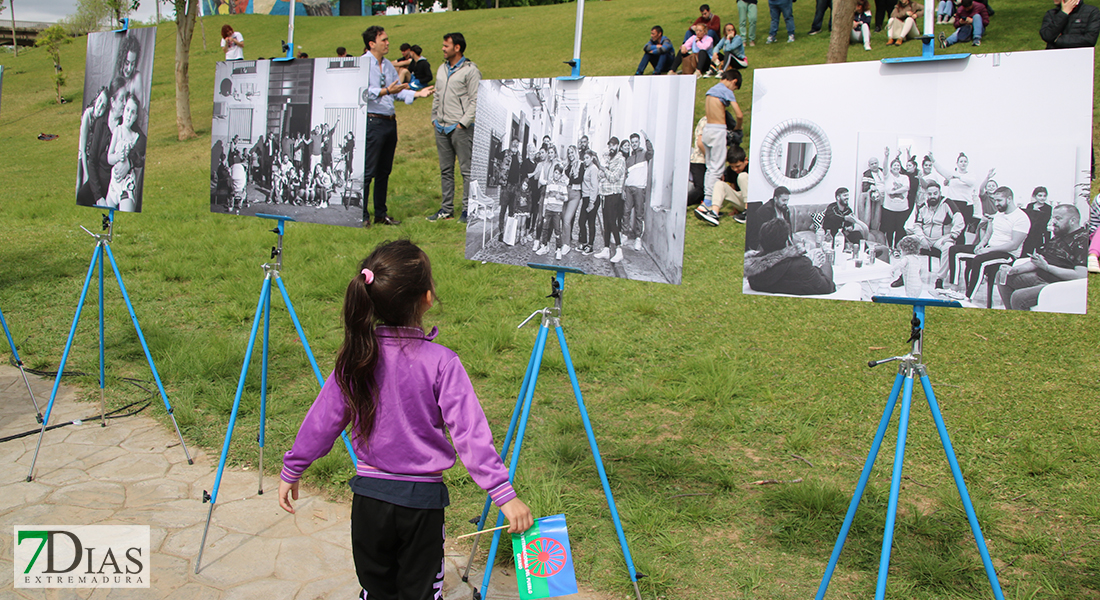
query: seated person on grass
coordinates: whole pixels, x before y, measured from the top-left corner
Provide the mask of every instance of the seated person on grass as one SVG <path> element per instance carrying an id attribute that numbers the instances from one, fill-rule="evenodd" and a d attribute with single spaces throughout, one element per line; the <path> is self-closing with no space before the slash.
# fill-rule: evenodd
<path id="1" fill-rule="evenodd" d="M 822 249 L 814 248 L 805 253 L 790 242 L 790 230 L 786 220 L 776 218 L 764 223 L 760 228 L 761 249 L 759 253 L 753 252 L 746 253 L 744 264 L 744 273 L 752 290 L 763 292 L 799 295 L 816 295 L 833 293 L 835 289 L 831 265 Z"/>
<path id="2" fill-rule="evenodd" d="M 744 49 L 744 42 L 733 23 L 726 23 L 725 28 L 725 34 L 712 50 L 713 54 L 712 67 L 703 77 L 716 77 L 721 73 L 730 68 L 746 68 L 748 64 Z"/>
<path id="3" fill-rule="evenodd" d="M 683 40 L 685 43 L 694 33 L 694 25 L 703 25 L 706 29 L 706 35 L 712 38 L 712 42 L 717 42 L 722 30 L 720 17 L 712 13 L 708 4 L 702 4 L 699 8 L 700 16 L 696 19 L 685 33 Z"/>
<path id="4" fill-rule="evenodd" d="M 643 47 L 643 56 L 636 71 L 635 75 L 643 75 L 647 65 L 652 66 L 654 75 L 664 75 L 669 69 L 673 60 L 675 50 L 669 38 L 663 34 L 663 30 L 660 25 L 652 27 L 649 40 Z"/>
<path id="5" fill-rule="evenodd" d="M 1000 268 L 1008 270 L 1006 282 L 998 287 L 1005 309 L 1028 310 L 1037 304 L 1039 294 L 1043 288 L 1051 283 L 1085 278 L 1087 274 L 1086 261 L 1088 238 L 1085 227 L 1081 226 L 1080 214 L 1077 208 L 1070 204 L 1055 206 L 1050 221 L 1055 235 L 1028 259 L 1022 259 L 1011 266 L 1005 265 Z"/>
<path id="6" fill-rule="evenodd" d="M 983 33 L 989 24 L 990 16 L 985 4 L 972 0 L 963 0 L 957 9 L 954 19 L 955 32 L 946 37 L 941 31 L 939 38 L 941 47 L 946 48 L 956 43 L 972 40 L 972 46 L 980 46 Z"/>
<path id="7" fill-rule="evenodd" d="M 826 207 L 822 221 L 822 227 L 829 235 L 834 237 L 842 232 L 846 240 L 850 243 L 857 244 L 861 240 L 869 238 L 869 229 L 865 223 L 856 218 L 850 204 L 850 190 L 842 186 L 835 191 L 835 202 Z"/>
<path id="8" fill-rule="evenodd" d="M 910 0 L 899 0 L 895 6 L 887 23 L 888 45 L 902 45 L 906 40 L 920 38 L 920 33 L 917 23 L 921 21 L 924 10 L 923 5 Z"/>
<path id="9" fill-rule="evenodd" d="M 674 59 L 670 68 L 670 73 L 674 75 L 683 63 L 683 74 L 692 74 L 697 71 L 706 72 L 710 66 L 710 52 L 713 46 L 713 39 L 706 35 L 704 25 L 694 25 L 695 36 L 684 42 Z"/>
<path id="10" fill-rule="evenodd" d="M 719 213 L 722 206 L 727 201 L 734 206 L 733 218 L 740 223 L 744 223 L 747 204 L 748 159 L 744 149 L 739 146 L 729 146 L 726 156 L 727 166 L 721 178 L 715 182 L 712 195 L 712 209 L 715 214 Z"/>

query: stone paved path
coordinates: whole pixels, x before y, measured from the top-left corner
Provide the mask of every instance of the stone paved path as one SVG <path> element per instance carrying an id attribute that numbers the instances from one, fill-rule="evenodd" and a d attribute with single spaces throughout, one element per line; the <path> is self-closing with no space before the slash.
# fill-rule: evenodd
<path id="1" fill-rule="evenodd" d="M 258 474 L 254 471 L 228 470 L 224 473 L 199 575 L 193 572 L 209 505 L 201 502 L 203 490 L 212 490 L 218 456 L 190 447 L 195 464 L 188 465 L 175 433 L 145 414 L 113 420 L 104 428 L 96 421 L 47 431 L 37 463 L 33 482 L 25 482 L 38 434 L 0 443 L 0 560 L 0 598 L 69 599 L 281 600 L 352 600 L 359 594 L 350 551 L 349 506 L 324 500 L 304 488 L 295 516 L 283 512 L 276 503 L 277 477 L 264 477 L 265 495 L 257 495 Z M 90 525 L 94 524 L 150 525 L 151 531 L 151 587 L 147 589 L 76 589 L 56 590 L 14 589 L 13 525 Z M 0 368 L 0 438 L 39 428 L 21 374 L 4 360 Z M 446 600 L 469 600 L 473 588 L 459 579 L 472 543 L 467 539 L 447 544 Z M 97 415 L 98 404 L 76 402 L 74 389 L 62 385 L 50 419 L 51 425 Z M 495 571 L 487 600 L 518 598 L 510 568 Z M 32 389 L 44 412 L 53 381 L 31 377 Z M 600 600 L 606 597 L 586 592 L 567 597 L 572 600 Z M 471 569 L 470 583 L 480 587 L 483 570 Z"/>

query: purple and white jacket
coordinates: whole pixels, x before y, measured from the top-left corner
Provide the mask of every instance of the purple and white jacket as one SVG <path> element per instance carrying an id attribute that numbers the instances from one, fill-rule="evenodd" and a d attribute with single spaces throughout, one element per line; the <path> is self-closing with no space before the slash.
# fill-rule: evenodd
<path id="1" fill-rule="evenodd" d="M 517 496 L 508 478 L 508 472 L 494 446 L 491 430 L 461 361 L 453 351 L 432 341 L 439 333 L 435 327 L 428 335 L 418 328 L 379 326 L 375 331 L 381 349 L 375 375 L 378 388 L 375 426 L 366 444 L 353 435 L 353 445 L 357 458 L 357 474 L 366 477 L 405 481 L 442 482 L 442 472 L 454 465 L 456 450 L 473 479 L 499 507 Z M 311 463 L 327 453 L 352 419 L 334 374 L 330 374 L 302 423 L 292 448 L 284 455 L 281 479 L 289 483 L 297 482 Z M 448 430 L 454 445 L 446 438 Z"/>

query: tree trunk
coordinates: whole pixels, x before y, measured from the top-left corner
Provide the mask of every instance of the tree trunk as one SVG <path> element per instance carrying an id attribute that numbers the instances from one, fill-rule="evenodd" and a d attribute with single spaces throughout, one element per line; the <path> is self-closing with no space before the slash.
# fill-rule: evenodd
<path id="1" fill-rule="evenodd" d="M 192 121 L 190 109 L 189 84 L 189 55 L 193 32 L 198 13 L 198 0 L 179 0 L 176 4 L 176 22 L 177 26 L 175 72 L 176 96 L 176 112 L 178 136 L 179 141 L 197 137 Z"/>
<path id="2" fill-rule="evenodd" d="M 847 58 L 855 6 L 855 0 L 833 0 L 831 12 L 832 30 L 826 59 L 826 63 L 846 63 Z"/>
<path id="3" fill-rule="evenodd" d="M 161 19 L 161 12 L 160 8 L 161 0 L 155 0 L 154 4 L 156 9 L 156 21 L 159 26 Z"/>
<path id="4" fill-rule="evenodd" d="M 16 37 L 16 29 L 14 11 L 14 0 L 9 0 L 9 9 L 11 12 L 11 25 L 12 29 L 13 51 L 15 57 L 19 56 L 18 55 L 18 43 Z"/>

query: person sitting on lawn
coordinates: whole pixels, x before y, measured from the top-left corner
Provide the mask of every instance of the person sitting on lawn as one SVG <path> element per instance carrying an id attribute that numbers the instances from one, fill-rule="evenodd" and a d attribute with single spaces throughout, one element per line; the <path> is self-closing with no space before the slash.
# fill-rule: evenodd
<path id="1" fill-rule="evenodd" d="M 1054 282 L 1081 279 L 1087 277 L 1086 260 L 1088 238 L 1085 227 L 1081 226 L 1080 212 L 1071 204 L 1061 204 L 1054 209 L 1051 218 L 1054 236 L 1027 260 L 1021 260 L 1010 266 L 1004 265 L 1000 268 L 1008 270 L 1005 284 L 997 286 L 1006 309 L 1027 310 L 1036 305 L 1039 294 L 1044 287 Z"/>
<path id="2" fill-rule="evenodd" d="M 906 40 L 920 38 L 920 33 L 917 24 L 922 17 L 924 10 L 923 5 L 911 0 L 898 0 L 887 23 L 888 45 L 902 45 Z"/>
<path id="3" fill-rule="evenodd" d="M 670 68 L 670 74 L 675 74 L 683 63 L 683 74 L 692 74 L 698 71 L 702 73 L 708 71 L 710 64 L 710 53 L 714 43 L 713 39 L 706 34 L 705 25 L 698 24 L 693 26 L 696 35 L 683 43 L 674 59 Z"/>
<path id="4" fill-rule="evenodd" d="M 726 156 L 727 165 L 723 174 L 714 184 L 711 209 L 717 216 L 723 204 L 727 201 L 734 206 L 733 218 L 738 223 L 746 223 L 745 212 L 747 208 L 748 164 L 747 154 L 742 147 L 734 145 L 729 147 Z"/>
<path id="5" fill-rule="evenodd" d="M 760 252 L 747 252 L 744 262 L 744 273 L 751 289 L 761 292 L 802 295 L 832 294 L 835 290 L 831 265 L 822 249 L 814 248 L 805 253 L 790 242 L 790 229 L 786 220 L 776 217 L 760 226 Z"/>
<path id="6" fill-rule="evenodd" d="M 685 33 L 683 40 L 686 43 L 694 34 L 694 27 L 697 25 L 703 25 L 706 29 L 706 34 L 711 38 L 713 42 L 717 42 L 722 30 L 721 23 L 721 19 L 716 15 L 712 13 L 709 4 L 702 4 L 699 8 L 700 16 L 696 19 Z"/>
<path id="7" fill-rule="evenodd" d="M 712 51 L 714 59 L 711 68 L 703 77 L 716 77 L 729 68 L 746 68 L 748 64 L 744 49 L 744 42 L 733 23 L 726 23 L 725 28 L 725 34 L 722 38 L 714 47 Z"/>
<path id="8" fill-rule="evenodd" d="M 670 39 L 663 34 L 662 26 L 656 25 L 651 29 L 650 39 L 643 46 L 643 56 L 634 75 L 643 75 L 647 65 L 653 66 L 653 75 L 662 75 L 666 73 L 671 65 L 675 50 Z"/>
<path id="9" fill-rule="evenodd" d="M 852 25 L 850 35 L 850 44 L 857 43 L 862 43 L 866 52 L 872 49 L 870 45 L 870 27 L 873 17 L 868 0 L 857 0 L 852 19 Z"/>
<path id="10" fill-rule="evenodd" d="M 953 24 L 957 30 L 947 37 L 941 31 L 939 38 L 941 47 L 946 48 L 957 43 L 971 40 L 973 46 L 980 46 L 983 33 L 989 24 L 990 15 L 985 4 L 972 0 L 962 0 L 956 11 Z"/>

